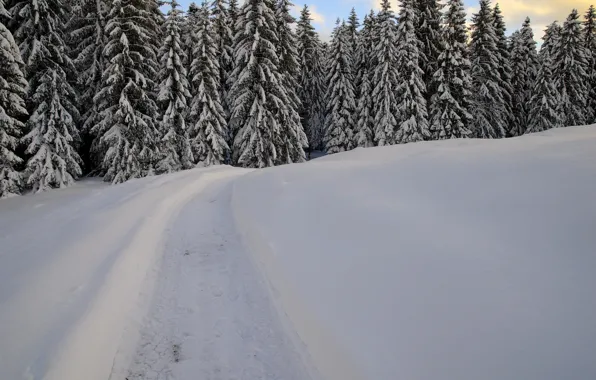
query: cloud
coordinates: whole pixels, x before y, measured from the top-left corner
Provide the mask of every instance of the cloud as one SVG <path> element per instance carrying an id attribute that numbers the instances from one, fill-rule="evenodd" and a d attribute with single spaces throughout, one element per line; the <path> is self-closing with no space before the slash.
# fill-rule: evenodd
<path id="1" fill-rule="evenodd" d="M 324 25 L 326 24 L 326 20 L 323 14 L 319 13 L 317 9 L 316 5 L 308 5 L 311 16 L 312 22 L 315 24 Z M 303 6 L 295 5 L 293 5 L 291 10 L 294 16 L 298 19 L 303 8 Z"/>

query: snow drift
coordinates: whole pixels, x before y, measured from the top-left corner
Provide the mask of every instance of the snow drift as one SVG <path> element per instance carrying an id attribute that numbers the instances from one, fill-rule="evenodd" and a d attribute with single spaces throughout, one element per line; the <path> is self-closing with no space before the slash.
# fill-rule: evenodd
<path id="1" fill-rule="evenodd" d="M 596 274 L 596 126 L 568 128 L 506 140 L 456 140 L 357 150 L 315 160 L 306 164 L 280 167 L 248 174 L 236 180 L 232 203 L 238 227 L 270 281 L 280 308 L 287 313 L 324 379 L 496 379 L 596 379 Z"/>

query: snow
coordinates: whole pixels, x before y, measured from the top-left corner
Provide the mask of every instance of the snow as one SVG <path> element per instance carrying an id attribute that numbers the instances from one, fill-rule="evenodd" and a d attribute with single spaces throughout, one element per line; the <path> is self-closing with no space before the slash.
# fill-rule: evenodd
<path id="1" fill-rule="evenodd" d="M 596 379 L 596 298 L 592 295 L 596 285 L 596 204 L 592 198 L 596 191 L 596 126 L 558 129 L 507 140 L 451 140 L 366 149 L 322 157 L 307 163 L 254 171 L 221 166 L 135 180 L 114 187 L 95 180 L 84 180 L 65 190 L 0 200 L 0 379 L 144 379 L 301 379 L 310 380 L 417 379 L 556 380 L 563 378 Z"/>

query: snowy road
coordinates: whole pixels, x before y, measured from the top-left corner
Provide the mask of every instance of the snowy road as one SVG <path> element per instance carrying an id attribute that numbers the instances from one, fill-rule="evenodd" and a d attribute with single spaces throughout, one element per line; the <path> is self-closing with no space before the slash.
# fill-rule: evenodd
<path id="1" fill-rule="evenodd" d="M 291 365 L 295 359 L 281 329 L 269 330 L 276 322 L 265 288 L 236 239 L 227 213 L 214 207 L 226 207 L 227 197 L 217 198 L 217 191 L 235 177 L 247 172 L 229 167 L 193 171 L 135 181 L 116 187 L 108 187 L 95 183 L 84 183 L 74 188 L 42 195 L 4 200 L 0 208 L 0 379 L 108 379 L 122 379 L 135 355 L 146 313 L 150 310 L 149 325 L 144 327 L 143 345 L 150 338 L 176 340 L 180 335 L 161 336 L 165 333 L 151 328 L 162 316 L 163 300 L 177 303 L 177 307 L 168 311 L 179 323 L 178 328 L 190 327 L 193 334 L 179 342 L 182 357 L 188 357 L 191 352 L 217 358 L 207 367 L 202 363 L 195 363 L 200 371 L 227 371 L 231 378 L 255 378 L 253 370 L 268 375 L 283 368 L 292 368 L 292 373 L 301 373 Z M 159 365 L 172 371 L 164 357 L 147 358 L 148 362 L 136 363 L 139 370 Z M 271 350 L 272 362 L 264 363 L 259 355 L 243 358 L 237 355 L 253 355 L 255 345 Z M 188 292 L 183 299 L 165 293 L 180 290 Z M 178 379 L 185 379 L 185 364 L 181 359 Z M 159 290 L 153 306 L 153 287 L 156 282 Z M 176 280 L 174 272 L 186 268 Z M 242 368 L 250 373 L 232 374 Z M 198 271 L 195 277 L 189 271 L 192 267 Z M 155 280 L 163 269 L 163 280 Z M 209 220 L 216 220 L 220 227 L 210 224 Z M 192 209 L 183 207 L 192 200 Z M 175 229 L 176 235 L 164 236 Z M 246 319 L 246 315 L 253 315 L 255 320 Z M 203 257 L 206 253 L 213 255 L 211 259 Z M 211 272 L 210 266 L 222 272 Z M 280 373 L 279 378 L 292 379 Z M 217 319 L 223 315 L 232 319 Z"/>

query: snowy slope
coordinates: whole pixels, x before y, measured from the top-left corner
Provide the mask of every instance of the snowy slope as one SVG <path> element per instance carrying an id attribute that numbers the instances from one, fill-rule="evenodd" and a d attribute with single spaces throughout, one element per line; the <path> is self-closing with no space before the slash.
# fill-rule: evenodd
<path id="1" fill-rule="evenodd" d="M 325 379 L 412 379 L 503 380 L 592 379 L 596 378 L 596 199 L 596 126 L 563 129 L 506 140 L 458 140 L 359 150 L 314 160 L 310 163 L 255 172 L 236 180 L 233 202 L 237 224 L 278 294 L 278 305 L 286 311 Z"/>
<path id="2" fill-rule="evenodd" d="M 457 140 L 368 149 L 319 158 L 308 163 L 255 171 L 222 167 L 195 170 L 108 186 L 96 181 L 84 181 L 69 189 L 0 201 L 0 379 L 171 380 L 210 379 L 357 380 L 516 379 L 596 379 L 596 279 L 596 201 L 596 127 L 562 129 L 509 140 Z"/>

